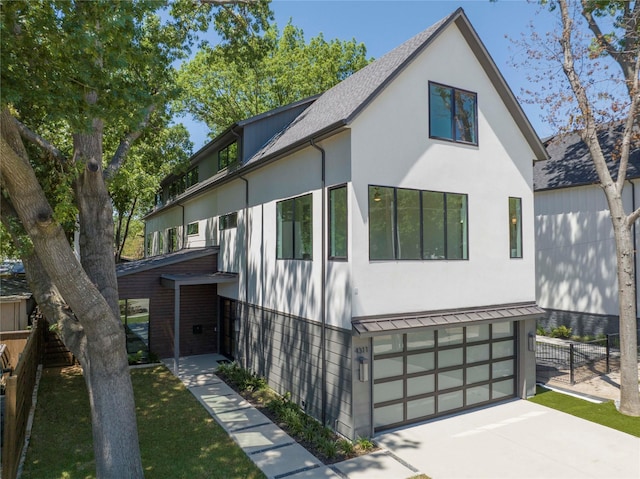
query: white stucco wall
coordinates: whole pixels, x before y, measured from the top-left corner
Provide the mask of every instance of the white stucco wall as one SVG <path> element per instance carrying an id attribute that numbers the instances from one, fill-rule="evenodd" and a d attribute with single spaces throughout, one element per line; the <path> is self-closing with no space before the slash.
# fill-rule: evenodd
<path id="1" fill-rule="evenodd" d="M 615 242 L 608 208 L 604 194 L 599 186 L 593 185 L 537 192 L 535 198 L 536 236 L 537 295 L 540 306 L 560 310 L 597 314 L 618 315 L 618 309 Z M 631 185 L 627 185 L 623 193 L 626 211 L 631 211 L 632 203 Z M 636 199 L 640 193 L 636 186 Z"/>
<path id="2" fill-rule="evenodd" d="M 479 64 L 456 28 L 451 26 L 379 95 L 352 124 L 352 164 L 353 196 L 352 222 L 353 316 L 477 306 L 535 300 L 532 171 L 533 153 Z M 368 247 L 368 184 L 468 194 L 469 261 L 370 261 Z M 478 147 L 429 139 L 428 87 L 429 80 L 475 92 L 478 96 Z M 523 216 L 523 259 L 509 259 L 509 231 L 508 200 L 510 196 L 522 198 Z"/>

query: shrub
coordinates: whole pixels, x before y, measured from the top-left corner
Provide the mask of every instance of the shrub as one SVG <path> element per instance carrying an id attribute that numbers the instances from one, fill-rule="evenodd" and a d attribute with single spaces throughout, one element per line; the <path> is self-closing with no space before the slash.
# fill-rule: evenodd
<path id="1" fill-rule="evenodd" d="M 336 441 L 323 437 L 317 444 L 318 449 L 328 458 L 331 459 L 335 457 L 338 453 L 338 449 Z"/>
<path id="2" fill-rule="evenodd" d="M 265 389 L 267 385 L 266 379 L 259 376 L 241 367 L 235 362 L 227 364 L 222 364 L 218 366 L 217 373 L 223 376 L 237 387 L 241 391 L 247 391 L 251 392 Z"/>
<path id="3" fill-rule="evenodd" d="M 542 326 L 538 326 L 536 332 L 537 335 L 543 336 L 547 336 L 548 333 L 547 332 Z"/>
<path id="4" fill-rule="evenodd" d="M 571 328 L 567 328 L 566 326 L 562 325 L 560 326 L 555 328 L 551 330 L 550 335 L 551 337 L 556 338 L 563 338 L 567 339 L 571 337 Z"/>
<path id="5" fill-rule="evenodd" d="M 350 441 L 346 439 L 339 439 L 337 442 L 338 449 L 345 455 L 348 456 L 353 456 L 355 453 L 355 448 L 354 444 Z"/>
<path id="6" fill-rule="evenodd" d="M 368 451 L 374 449 L 375 446 L 371 440 L 367 438 L 359 437 L 358 437 L 356 441 L 356 444 L 359 449 L 363 451 Z"/>

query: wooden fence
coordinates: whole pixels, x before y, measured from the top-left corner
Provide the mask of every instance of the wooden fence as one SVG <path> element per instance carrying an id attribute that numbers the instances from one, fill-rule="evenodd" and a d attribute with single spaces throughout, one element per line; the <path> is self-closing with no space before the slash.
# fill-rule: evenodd
<path id="1" fill-rule="evenodd" d="M 32 404 L 38 366 L 41 361 L 43 348 L 44 330 L 46 326 L 46 320 L 39 319 L 34 322 L 33 327 L 30 331 L 21 331 L 0 333 L 0 342 L 6 344 L 9 355 L 11 365 L 14 369 L 11 376 L 7 378 L 4 398 L 4 428 L 2 440 L 2 479 L 15 479 L 25 439 L 28 418 Z"/>

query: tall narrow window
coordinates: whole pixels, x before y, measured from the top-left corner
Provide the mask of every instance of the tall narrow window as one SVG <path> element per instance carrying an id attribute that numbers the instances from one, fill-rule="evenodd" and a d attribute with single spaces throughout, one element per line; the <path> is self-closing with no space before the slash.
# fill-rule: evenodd
<path id="1" fill-rule="evenodd" d="M 477 145 L 478 141 L 477 136 L 478 127 L 477 122 L 477 94 L 440 84 L 429 82 L 429 133 L 430 137 Z"/>
<path id="2" fill-rule="evenodd" d="M 347 253 L 348 210 L 347 203 L 347 186 L 341 186 L 329 189 L 329 226 L 328 230 L 329 236 L 329 259 L 347 259 Z"/>
<path id="3" fill-rule="evenodd" d="M 219 150 L 218 155 L 218 170 L 221 170 L 237 162 L 238 160 L 238 147 L 237 142 L 234 142 Z"/>
<path id="4" fill-rule="evenodd" d="M 148 233 L 146 236 L 146 256 L 148 257 L 152 256 L 153 250 L 153 233 Z"/>
<path id="5" fill-rule="evenodd" d="M 521 198 L 511 197 L 509 199 L 509 227 L 510 249 L 510 258 L 523 258 L 522 247 L 522 213 Z"/>
<path id="6" fill-rule="evenodd" d="M 447 253 L 447 259 L 467 259 L 467 199 L 466 195 L 452 194 L 446 194 L 447 237 L 446 235 Z"/>
<path id="7" fill-rule="evenodd" d="M 174 226 L 173 228 L 168 229 L 168 252 L 173 252 L 178 250 L 178 239 L 177 230 Z"/>
<path id="8" fill-rule="evenodd" d="M 284 201 L 278 202 L 276 206 L 277 214 L 277 230 L 276 253 L 278 259 L 299 259 L 312 260 L 313 238 L 313 232 L 312 195 L 308 194 L 303 196 Z"/>
<path id="9" fill-rule="evenodd" d="M 396 230 L 395 219 L 395 196 L 394 188 L 375 186 L 369 186 L 369 226 L 370 230 L 369 239 L 370 260 L 378 260 L 395 259 L 394 235 Z"/>
<path id="10" fill-rule="evenodd" d="M 421 242 L 420 219 L 420 191 L 407 189 L 397 189 L 397 200 L 397 259 L 421 259 Z"/>
<path id="11" fill-rule="evenodd" d="M 422 193 L 423 209 L 423 238 L 424 244 L 423 259 L 446 259 L 445 240 L 445 217 L 444 194 L 439 192 L 428 192 L 426 191 Z"/>

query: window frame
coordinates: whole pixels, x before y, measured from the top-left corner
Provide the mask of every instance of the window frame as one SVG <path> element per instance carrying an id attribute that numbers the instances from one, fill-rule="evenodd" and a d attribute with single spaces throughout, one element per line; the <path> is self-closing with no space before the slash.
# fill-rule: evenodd
<path id="1" fill-rule="evenodd" d="M 475 92 L 432 81 L 428 81 L 428 88 L 429 118 L 428 120 L 429 128 L 429 138 L 461 144 L 467 145 L 478 146 L 479 144 L 478 129 L 478 94 Z M 434 135 L 432 131 L 432 114 L 431 91 L 432 85 L 451 90 L 451 96 L 454 100 L 452 104 L 450 112 L 451 132 L 451 138 L 447 137 Z M 474 99 L 474 135 L 475 141 L 469 141 L 459 140 L 455 138 L 456 127 L 455 126 L 456 110 L 455 93 L 456 91 L 468 94 L 473 95 Z"/>
<path id="2" fill-rule="evenodd" d="M 187 236 L 194 236 L 199 235 L 199 223 L 200 222 L 197 221 L 187 224 Z"/>
<path id="3" fill-rule="evenodd" d="M 226 145 L 222 148 L 218 150 L 217 155 L 217 161 L 218 171 L 224 170 L 228 168 L 232 165 L 238 162 L 239 158 L 238 157 L 239 153 L 238 144 L 237 140 L 232 142 L 231 142 Z M 232 160 L 229 159 L 229 149 L 234 145 L 236 145 L 235 152 L 235 158 Z M 226 160 L 222 161 L 221 157 L 223 152 L 226 152 Z"/>
<path id="4" fill-rule="evenodd" d="M 523 259 L 523 244 L 522 221 L 522 198 L 518 197 L 510 197 L 509 198 L 509 251 L 510 259 Z M 512 200 L 516 200 L 516 207 L 515 211 L 512 211 Z M 514 224 L 514 219 L 516 220 Z"/>
<path id="5" fill-rule="evenodd" d="M 369 261 L 469 261 L 469 201 L 468 194 L 462 193 L 448 192 L 407 188 L 392 187 L 380 185 L 368 185 L 368 207 L 369 239 L 368 243 L 369 249 Z M 371 196 L 370 191 L 377 188 L 393 189 L 392 233 L 393 239 L 392 247 L 393 249 L 393 258 L 372 258 L 371 251 Z M 419 193 L 419 242 L 420 254 L 418 258 L 405 258 L 399 257 L 398 207 L 398 190 L 414 191 Z M 444 257 L 438 258 L 431 258 L 425 257 L 425 238 L 424 231 L 425 227 L 424 218 L 424 193 L 434 193 L 441 194 L 443 199 L 443 215 Z M 449 253 L 448 228 L 447 199 L 448 195 L 453 195 L 460 196 L 465 198 L 465 237 L 462 242 L 466 247 L 462 258 L 451 257 Z"/>
<path id="6" fill-rule="evenodd" d="M 224 231 L 230 229 L 237 228 L 237 220 L 238 212 L 232 212 L 227 214 L 220 216 L 218 222 L 218 227 L 219 231 Z"/>
<path id="7" fill-rule="evenodd" d="M 349 241 L 348 228 L 349 224 L 348 191 L 348 187 L 346 183 L 337 185 L 328 188 L 328 206 L 327 219 L 328 223 L 327 232 L 327 238 L 328 246 L 327 251 L 328 259 L 332 261 L 348 261 L 348 249 Z M 345 255 L 339 255 L 333 254 L 334 252 L 332 248 L 333 243 L 332 240 L 332 234 L 333 232 L 332 227 L 333 223 L 332 208 L 332 194 L 334 191 L 344 189 L 345 193 L 345 211 L 344 238 L 345 246 L 344 244 Z"/>
<path id="8" fill-rule="evenodd" d="M 276 239 L 275 243 L 276 253 L 276 260 L 288 260 L 309 261 L 313 261 L 313 193 L 310 192 L 299 196 L 276 202 Z M 310 228 L 310 252 L 306 258 L 305 255 L 297 258 L 296 251 L 296 222 L 297 224 L 296 204 L 303 198 L 309 198 L 311 207 L 311 217 L 309 222 Z M 279 239 L 282 233 L 282 227 L 280 217 L 278 213 L 279 209 L 279 205 L 283 205 L 290 202 L 292 203 L 292 213 L 291 244 L 291 257 L 282 255 L 279 250 L 284 248 L 279 248 Z"/>

